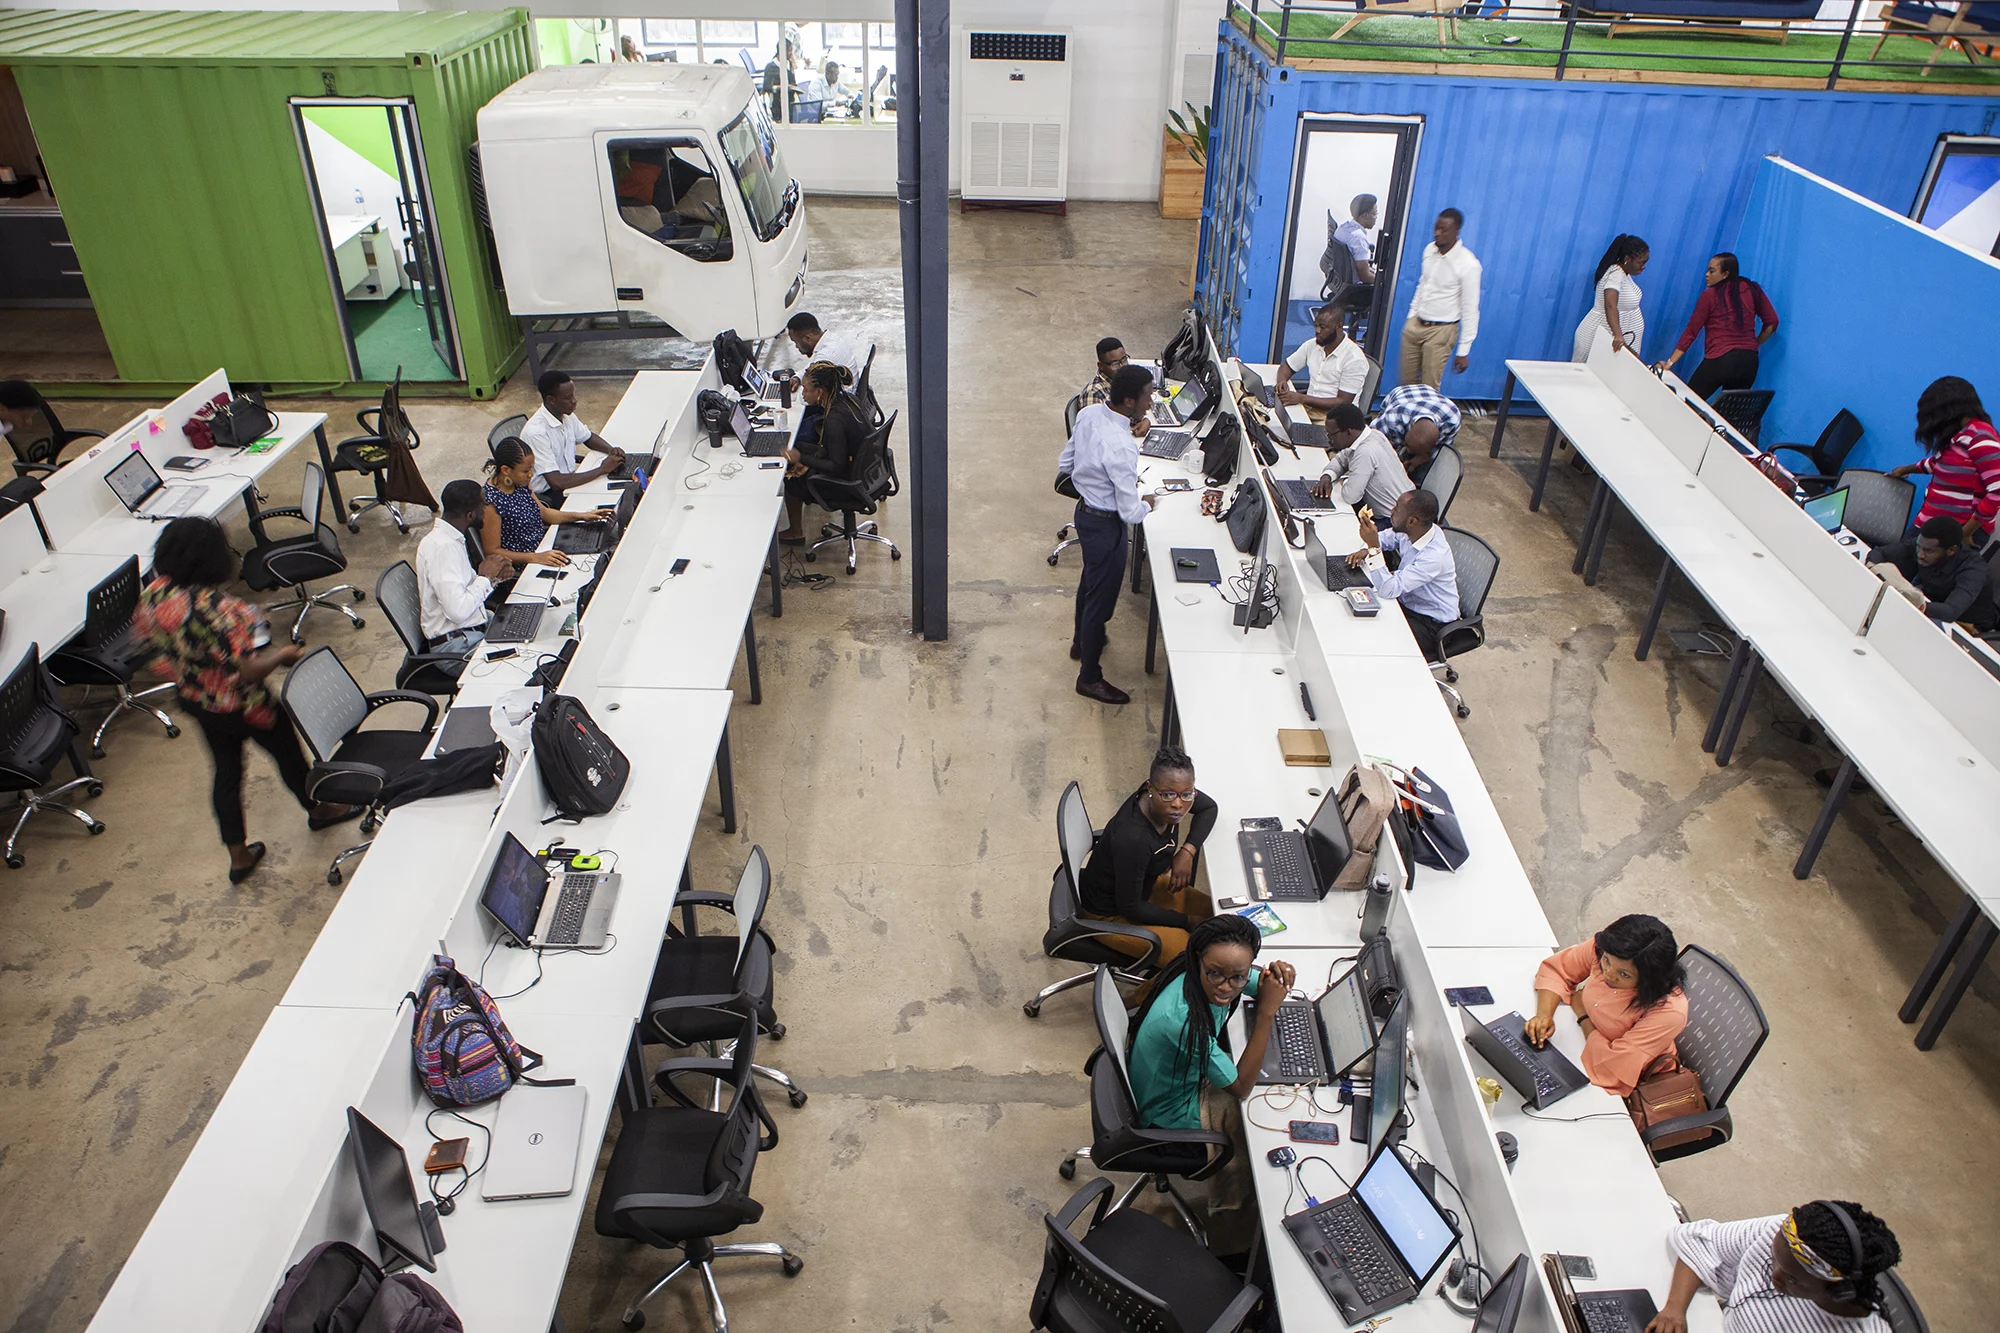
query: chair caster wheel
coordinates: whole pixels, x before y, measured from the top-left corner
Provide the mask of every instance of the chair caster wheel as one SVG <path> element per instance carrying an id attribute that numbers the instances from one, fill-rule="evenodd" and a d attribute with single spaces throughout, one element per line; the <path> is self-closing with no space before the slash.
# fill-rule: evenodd
<path id="1" fill-rule="evenodd" d="M 89 795 L 94 798 L 102 795 L 104 789 L 102 781 L 93 781 L 87 789 Z"/>
<path id="2" fill-rule="evenodd" d="M 804 560 L 808 563 L 816 562 L 817 555 L 815 551 L 808 550 L 804 555 Z"/>
<path id="3" fill-rule="evenodd" d="M 891 553 L 892 561 L 900 561 L 902 557 L 901 550 L 892 548 Z"/>
<path id="4" fill-rule="evenodd" d="M 626 1330 L 638 1330 L 644 1328 L 646 1321 L 644 1312 L 636 1309 L 626 1312 L 621 1318 L 620 1323 Z"/>
<path id="5" fill-rule="evenodd" d="M 1457 684 L 1459 676 L 1455 669 L 1447 667 L 1445 671 L 1445 678 L 1448 683 Z"/>
<path id="6" fill-rule="evenodd" d="M 786 1034 L 786 1027 L 781 1022 L 773 1025 L 767 1034 L 772 1040 L 777 1041 L 783 1040 Z"/>
<path id="7" fill-rule="evenodd" d="M 106 756 L 106 752 L 101 746 L 93 745 L 90 752 L 93 759 L 104 759 Z"/>
<path id="8" fill-rule="evenodd" d="M 1469 718 L 1470 714 L 1469 706 L 1463 705 L 1459 705 L 1456 709 L 1457 716 L 1461 719 Z"/>
<path id="9" fill-rule="evenodd" d="M 106 831 L 106 825 L 100 821 L 93 821 L 88 827 L 88 831 L 91 836 L 95 836 L 100 835 Z"/>
<path id="10" fill-rule="evenodd" d="M 1039 1002 L 1031 1001 L 1023 1004 L 1022 1008 L 1025 1015 L 1030 1018 L 1036 1018 L 1039 1016 L 1040 1008 Z"/>
<path id="11" fill-rule="evenodd" d="M 1064 1180 L 1074 1180 L 1076 1173 L 1076 1159 L 1068 1158 L 1059 1167 L 1059 1173 Z"/>
<path id="12" fill-rule="evenodd" d="M 358 521 L 349 521 L 346 525 L 348 531 L 352 534 L 358 534 L 359 530 L 359 525 Z"/>
<path id="13" fill-rule="evenodd" d="M 792 1108 L 800 1108 L 807 1104 L 808 1094 L 801 1090 L 794 1090 L 789 1095 L 788 1099 Z"/>
<path id="14" fill-rule="evenodd" d="M 788 1278 L 796 1277 L 803 1268 L 803 1260 L 796 1256 L 788 1256 L 783 1259 L 782 1270 L 784 1275 Z"/>
<path id="15" fill-rule="evenodd" d="M 181 734 L 181 730 L 177 724 L 168 724 L 166 728 L 166 735 L 170 738 L 176 738 Z"/>
<path id="16" fill-rule="evenodd" d="M 356 617 L 353 622 L 354 628 L 359 629 L 364 628 L 366 623 L 365 618 Z"/>
<path id="17" fill-rule="evenodd" d="M 25 863 L 24 858 L 17 854 L 10 854 L 5 857 L 5 861 L 8 868 L 13 869 L 19 869 L 23 867 Z"/>
<path id="18" fill-rule="evenodd" d="M 329 870 L 327 877 L 327 883 L 331 886 L 339 886 L 342 882 L 343 876 L 341 871 L 337 867 Z"/>
<path id="19" fill-rule="evenodd" d="M 367 596 L 366 590 L 356 589 L 352 591 L 352 600 L 357 603 L 365 601 Z"/>
<path id="20" fill-rule="evenodd" d="M 1058 557 L 1052 554 L 1047 558 L 1047 562 L 1050 567 L 1056 567 L 1058 564 Z"/>

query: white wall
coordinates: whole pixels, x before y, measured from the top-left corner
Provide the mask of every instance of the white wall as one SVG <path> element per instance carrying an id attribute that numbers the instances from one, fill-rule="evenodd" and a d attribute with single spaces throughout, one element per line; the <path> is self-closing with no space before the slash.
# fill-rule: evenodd
<path id="1" fill-rule="evenodd" d="M 378 215 L 381 229 L 394 243 L 396 257 L 384 257 L 385 262 L 398 262 L 408 249 L 408 238 L 397 207 L 403 198 L 400 183 L 308 119 L 305 128 L 315 176 L 325 212 L 331 216 Z"/>

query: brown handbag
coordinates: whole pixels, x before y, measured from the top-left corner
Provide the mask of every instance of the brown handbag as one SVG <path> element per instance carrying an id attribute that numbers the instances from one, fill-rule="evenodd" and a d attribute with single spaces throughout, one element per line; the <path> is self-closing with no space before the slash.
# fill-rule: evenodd
<path id="1" fill-rule="evenodd" d="M 1677 1066 L 1670 1071 L 1650 1072 L 1642 1076 L 1635 1089 L 1625 1097 L 1626 1108 L 1642 1138 L 1650 1129 L 1676 1118 L 1698 1114 L 1709 1109 L 1696 1071 Z M 1647 1143 L 1648 1150 L 1656 1156 L 1660 1150 L 1694 1142 L 1718 1132 L 1709 1127 L 1697 1127 L 1669 1134 Z"/>

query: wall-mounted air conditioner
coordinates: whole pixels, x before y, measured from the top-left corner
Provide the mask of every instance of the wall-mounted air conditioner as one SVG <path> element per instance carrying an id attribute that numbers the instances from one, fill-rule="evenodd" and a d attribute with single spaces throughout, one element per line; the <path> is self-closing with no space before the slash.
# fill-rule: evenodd
<path id="1" fill-rule="evenodd" d="M 963 78 L 954 95 L 960 109 L 962 200 L 1045 203 L 1066 201 L 1071 101 L 1072 43 L 1070 34 L 1058 31 L 1008 32 L 964 30 Z"/>

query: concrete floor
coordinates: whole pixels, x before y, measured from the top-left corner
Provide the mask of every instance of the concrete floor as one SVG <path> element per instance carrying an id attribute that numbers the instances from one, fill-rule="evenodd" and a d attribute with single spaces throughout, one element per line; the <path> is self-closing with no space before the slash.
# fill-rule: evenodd
<path id="1" fill-rule="evenodd" d="M 1044 563 L 1066 505 L 1048 490 L 1063 401 L 1088 376 L 1093 341 L 1108 331 L 1156 352 L 1184 304 L 1194 224 L 1162 222 L 1145 206 L 1078 205 L 1067 218 L 987 213 L 953 221 L 952 638 L 932 645 L 908 637 L 908 563 L 866 550 L 857 576 L 789 595 L 783 620 L 758 624 L 768 702 L 736 711 L 740 837 L 704 820 L 692 851 L 699 884 L 727 885 L 753 841 L 771 855 L 785 1040 L 762 1051 L 812 1093 L 807 1108 L 772 1107 L 784 1139 L 755 1176 L 765 1220 L 740 1236 L 783 1240 L 808 1260 L 791 1282 L 767 1260 L 726 1260 L 719 1280 L 739 1328 L 1019 1328 L 1040 1264 L 1042 1215 L 1070 1193 L 1054 1166 L 1089 1134 L 1082 1064 L 1096 1040 L 1081 996 L 1062 997 L 1029 1022 L 1018 1005 L 1062 970 L 1040 957 L 1057 793 L 1074 776 L 1101 817 L 1142 775 L 1158 724 L 1160 682 L 1141 673 L 1144 604 L 1128 595 L 1112 625 L 1108 672 L 1136 701 L 1115 711 L 1076 698 L 1066 655 L 1077 556 Z M 1775 732 L 1767 699 L 1727 771 L 1699 750 L 1720 670 L 1662 647 L 1647 664 L 1630 657 L 1658 556 L 1621 523 L 1594 591 L 1567 572 L 1588 488 L 1559 467 L 1542 515 L 1526 513 L 1527 434 L 1492 464 L 1478 421 L 1464 434 L 1469 472 L 1451 517 L 1492 541 L 1503 557 L 1483 650 L 1462 661 L 1469 742 L 1558 934 L 1568 942 L 1625 910 L 1653 910 L 1742 969 L 1775 1023 L 1772 1038 L 1735 1098 L 1736 1142 L 1664 1171 L 1667 1186 L 1697 1215 L 1748 1216 L 1826 1194 L 1863 1199 L 1899 1229 L 1909 1278 L 1939 1333 L 1986 1329 L 2000 1286 L 1979 1254 L 2000 1220 L 2000 1059 L 1991 990 L 1970 996 L 1935 1051 L 1917 1053 L 1894 1011 L 1955 898 L 1948 881 L 1903 829 L 1867 797 L 1851 801 L 1809 882 L 1788 871 L 1820 796 L 1809 775 L 1826 757 Z M 323 867 L 348 830 L 311 835 L 261 756 L 251 761 L 250 822 L 273 852 L 252 882 L 229 888 L 206 804 L 207 760 L 199 739 L 129 718 L 111 736 L 100 838 L 42 819 L 24 841 L 29 868 L 5 877 L 13 918 L 0 952 L 0 1329 L 21 1333 L 83 1328 L 332 905 Z M 889 408 L 903 400 L 895 211 L 887 204 L 815 201 L 813 307 L 881 344 L 874 382 Z M 570 1330 L 613 1329 L 626 1299 L 668 1267 L 663 1256 L 596 1237 L 585 1214 L 561 1307 Z M 416 402 L 431 485 L 474 472 L 490 422 L 531 405 L 519 377 L 496 403 Z M 371 689 L 387 686 L 399 652 L 379 615 L 360 631 L 322 615 L 311 626 Z M 375 514 L 344 544 L 361 585 L 416 547 Z M 695 1288 L 684 1285 L 652 1307 L 652 1328 L 706 1328 Z M 582 416 L 601 424 L 623 385 L 584 382 Z M 116 424 L 124 404 L 64 404 L 76 424 Z M 1694 624 L 1699 608 L 1676 602 L 1666 624 Z M 905 533 L 907 502 L 895 502 L 884 527 Z M 270 488 L 283 504 L 304 458 Z"/>

